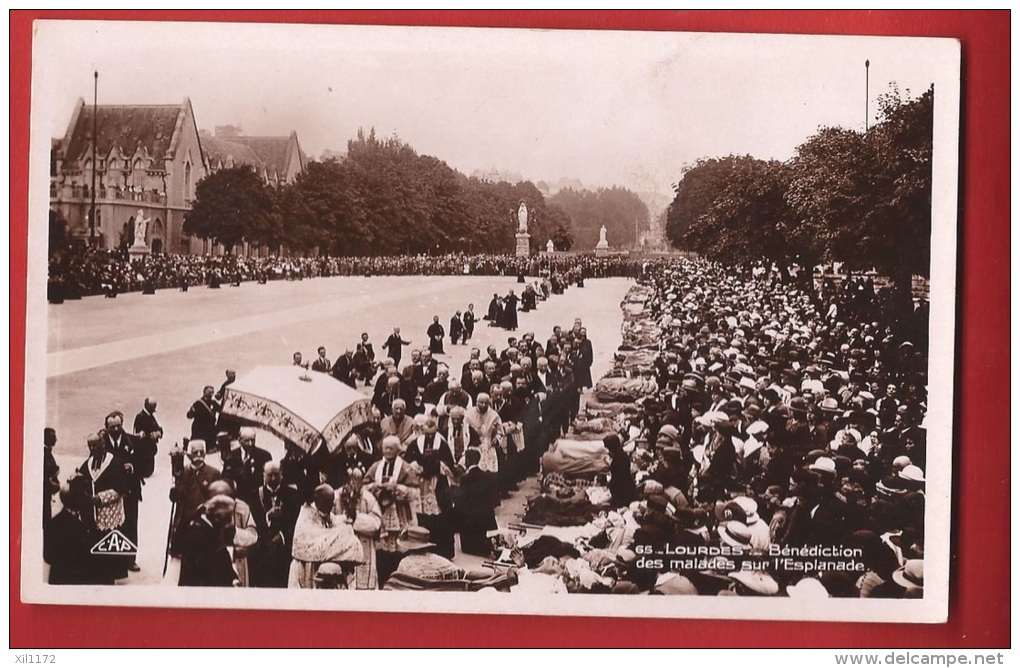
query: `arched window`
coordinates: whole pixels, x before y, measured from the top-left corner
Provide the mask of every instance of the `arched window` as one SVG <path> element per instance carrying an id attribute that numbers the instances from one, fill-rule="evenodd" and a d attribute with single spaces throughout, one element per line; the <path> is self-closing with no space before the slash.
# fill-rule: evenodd
<path id="1" fill-rule="evenodd" d="M 185 199 L 191 199 L 191 163 L 186 161 L 185 166 L 185 184 L 184 195 Z"/>

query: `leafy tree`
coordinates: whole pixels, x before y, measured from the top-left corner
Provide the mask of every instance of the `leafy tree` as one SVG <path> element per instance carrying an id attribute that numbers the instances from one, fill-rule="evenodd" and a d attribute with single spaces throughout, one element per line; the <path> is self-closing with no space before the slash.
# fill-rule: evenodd
<path id="1" fill-rule="evenodd" d="M 616 248 L 626 248 L 636 244 L 639 234 L 650 227 L 650 216 L 647 207 L 638 195 L 622 187 L 601 188 L 596 191 L 564 189 L 549 198 L 549 203 L 563 209 L 572 221 L 571 230 L 576 242 L 581 248 L 592 249 L 598 241 L 600 228 L 605 226 L 610 244 Z"/>
<path id="2" fill-rule="evenodd" d="M 793 261 L 809 267 L 821 260 L 841 261 L 852 269 L 874 269 L 894 279 L 903 299 L 909 298 L 910 276 L 930 274 L 931 196 L 931 166 L 934 88 L 912 100 L 904 100 L 895 88 L 880 100 L 880 122 L 867 133 L 836 127 L 822 128 L 798 148 L 796 157 L 785 164 L 754 159 L 750 156 L 702 159 L 685 171 L 675 187 L 676 195 L 667 212 L 666 233 L 672 244 L 722 260 L 740 262 L 764 257 L 776 261 L 783 267 Z"/>
<path id="3" fill-rule="evenodd" d="M 246 240 L 258 245 L 271 243 L 278 235 L 278 217 L 274 215 L 274 201 L 270 190 L 252 169 L 246 166 L 240 166 L 219 171 L 205 177 L 196 186 L 196 196 L 193 206 L 184 223 L 184 234 L 194 235 L 223 245 L 229 252 L 239 243 Z"/>
<path id="4" fill-rule="evenodd" d="M 573 237 L 568 226 L 560 224 L 554 231 L 551 238 L 554 244 L 555 249 L 559 251 L 568 251 L 572 248 L 574 241 Z"/>

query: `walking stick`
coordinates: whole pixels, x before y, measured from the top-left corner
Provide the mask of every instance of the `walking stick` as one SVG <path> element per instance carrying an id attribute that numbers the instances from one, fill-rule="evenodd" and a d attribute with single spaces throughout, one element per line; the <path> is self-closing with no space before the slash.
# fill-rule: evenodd
<path id="1" fill-rule="evenodd" d="M 174 491 L 176 487 L 178 477 L 183 473 L 184 467 L 184 453 L 183 449 L 174 444 L 170 453 L 173 484 L 170 491 L 171 495 L 171 505 L 168 523 L 168 527 L 164 555 L 164 562 L 162 576 L 165 577 L 168 569 L 170 551 L 170 545 L 173 535 L 173 521 L 176 513 L 177 501 Z M 184 439 L 183 444 L 187 448 L 188 439 Z"/>
<path id="2" fill-rule="evenodd" d="M 169 561 L 170 551 L 170 546 L 173 530 L 173 519 L 176 511 L 177 503 L 176 501 L 171 501 L 171 508 L 169 517 L 164 559 L 162 574 L 165 578 L 167 572 Z"/>

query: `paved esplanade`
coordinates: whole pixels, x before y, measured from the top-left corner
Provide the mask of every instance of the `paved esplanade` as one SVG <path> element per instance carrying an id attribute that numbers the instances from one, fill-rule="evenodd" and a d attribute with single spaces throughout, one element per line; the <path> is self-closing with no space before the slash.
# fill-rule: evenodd
<path id="1" fill-rule="evenodd" d="M 155 582 L 160 576 L 169 510 L 170 464 L 168 454 L 171 445 L 190 433 L 190 421 L 184 416 L 205 385 L 220 386 L 229 367 L 241 374 L 257 365 L 290 364 L 293 352 L 301 351 L 308 362 L 315 358 L 317 346 L 324 345 L 332 361 L 360 340 L 360 334 L 368 331 L 379 360 L 386 355 L 381 345 L 395 325 L 412 345 L 405 349 L 402 364 L 409 358 L 411 349 L 427 346 L 425 331 L 435 314 L 446 329 L 454 312 L 474 302 L 476 314 L 483 316 L 493 293 L 522 292 L 514 277 L 466 276 L 394 277 L 340 277 L 244 284 L 215 290 L 194 286 L 187 294 L 174 290 L 159 291 L 156 295 L 124 294 L 113 300 L 97 297 L 47 306 L 48 332 L 46 425 L 56 428 L 59 441 L 55 452 L 63 480 L 86 458 L 85 436 L 101 428 L 105 414 L 121 409 L 129 429 L 146 395 L 158 399 L 157 417 L 164 429 L 154 476 L 146 482 L 140 520 L 140 573 L 131 574 L 131 582 Z M 623 278 L 588 280 L 584 289 L 574 287 L 541 303 L 536 311 L 519 314 L 519 329 L 514 334 L 478 321 L 474 337 L 466 347 L 445 342 L 446 354 L 437 358 L 450 365 L 452 377 L 458 377 L 471 347 L 506 346 L 506 337 L 531 331 L 544 343 L 556 323 L 568 329 L 576 317 L 582 318 L 596 351 L 592 374 L 596 379 L 611 366 L 612 355 L 620 341 L 620 302 L 632 282 Z M 257 441 L 278 459 L 283 455 L 279 438 L 261 430 Z M 209 460 L 218 467 L 218 455 Z"/>

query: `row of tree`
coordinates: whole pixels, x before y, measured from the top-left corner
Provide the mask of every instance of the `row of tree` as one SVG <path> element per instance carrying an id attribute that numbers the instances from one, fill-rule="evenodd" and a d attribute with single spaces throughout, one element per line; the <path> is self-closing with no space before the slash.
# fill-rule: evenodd
<path id="1" fill-rule="evenodd" d="M 638 195 L 622 187 L 601 188 L 596 191 L 564 189 L 551 196 L 548 201 L 553 205 L 562 208 L 572 219 L 573 231 L 578 247 L 586 249 L 594 248 L 598 241 L 600 229 L 604 226 L 607 231 L 607 240 L 612 248 L 625 248 L 635 245 L 641 233 L 649 228 L 650 217 L 648 208 Z"/>
<path id="2" fill-rule="evenodd" d="M 914 99 L 904 99 L 895 88 L 880 99 L 880 121 L 865 133 L 837 127 L 822 128 L 797 149 L 795 157 L 786 162 L 762 160 L 747 156 L 702 159 L 684 172 L 667 213 L 666 233 L 673 246 L 697 252 L 707 257 L 737 264 L 765 259 L 784 265 L 794 262 L 806 267 L 837 260 L 853 270 L 876 269 L 903 287 L 909 287 L 911 274 L 930 276 L 933 105 L 934 87 Z"/>
<path id="3" fill-rule="evenodd" d="M 512 253 L 518 228 L 517 213 L 520 201 L 527 203 L 532 250 L 542 249 L 551 238 L 558 250 L 569 250 L 575 239 L 584 240 L 583 248 L 594 248 L 600 225 L 606 225 L 610 241 L 624 246 L 634 242 L 636 225 L 648 226 L 648 213 L 635 194 L 619 187 L 594 193 L 567 191 L 547 200 L 532 182 L 491 182 L 468 177 L 434 157 L 417 154 L 410 146 L 396 138 L 378 139 L 373 131 L 350 141 L 344 159 L 309 163 L 293 183 L 274 188 L 263 183 L 253 171 L 244 166 L 218 171 L 197 183 L 195 203 L 185 222 L 185 233 L 216 241 L 230 249 L 242 242 L 275 248 L 281 245 L 301 253 L 321 252 L 337 255 L 376 255 L 461 252 L 480 253 Z"/>

